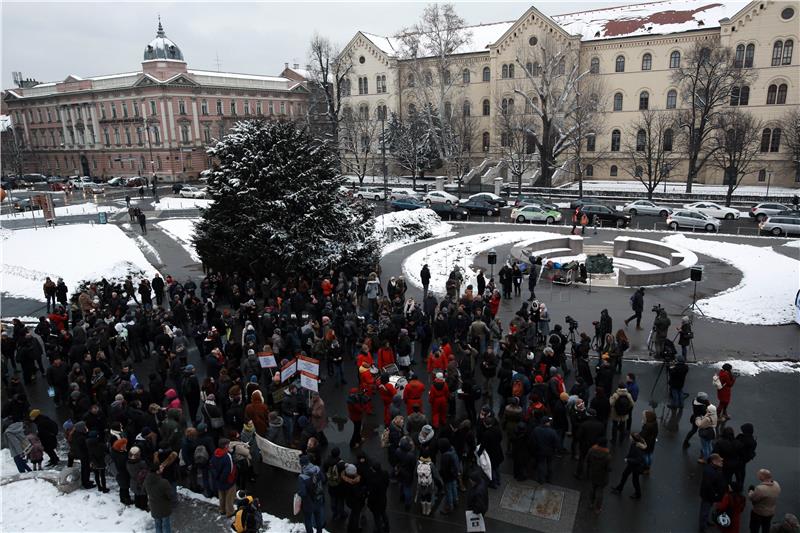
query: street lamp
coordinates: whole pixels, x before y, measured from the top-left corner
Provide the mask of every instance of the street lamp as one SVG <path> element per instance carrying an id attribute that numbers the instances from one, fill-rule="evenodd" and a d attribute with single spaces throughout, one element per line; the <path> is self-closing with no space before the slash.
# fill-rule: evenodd
<path id="1" fill-rule="evenodd" d="M 155 184 L 157 180 L 156 176 L 155 167 L 155 163 L 152 150 L 152 146 L 151 142 L 149 124 L 147 119 L 143 113 L 142 120 L 144 126 L 146 134 L 150 158 L 152 177 L 152 182 Z M 147 182 L 145 185 L 148 186 Z"/>
<path id="2" fill-rule="evenodd" d="M 768 169 L 767 174 L 767 180 L 766 193 L 766 197 L 768 200 L 769 194 L 770 184 L 772 175 L 772 171 Z"/>

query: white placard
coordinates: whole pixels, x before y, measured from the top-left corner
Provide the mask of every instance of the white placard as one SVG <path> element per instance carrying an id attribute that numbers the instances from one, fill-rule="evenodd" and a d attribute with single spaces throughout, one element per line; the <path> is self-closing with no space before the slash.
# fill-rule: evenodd
<path id="1" fill-rule="evenodd" d="M 277 368 L 277 363 L 273 354 L 268 353 L 264 352 L 259 352 L 258 358 L 261 368 Z"/>
<path id="2" fill-rule="evenodd" d="M 301 387 L 314 392 L 318 392 L 318 378 L 304 371 L 300 371 L 300 383 Z"/>
<path id="3" fill-rule="evenodd" d="M 296 374 L 297 370 L 297 363 L 296 359 L 292 359 L 292 360 L 281 368 L 280 374 L 282 383 L 290 379 Z"/>
<path id="4" fill-rule="evenodd" d="M 315 376 L 319 376 L 319 368 L 320 362 L 319 360 L 304 356 L 301 355 L 297 360 L 297 365 L 298 371 L 305 372 Z"/>

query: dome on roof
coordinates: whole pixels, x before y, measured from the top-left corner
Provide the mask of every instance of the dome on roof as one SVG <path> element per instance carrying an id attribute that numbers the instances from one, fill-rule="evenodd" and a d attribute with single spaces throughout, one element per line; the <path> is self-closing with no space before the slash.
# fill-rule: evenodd
<path id="1" fill-rule="evenodd" d="M 146 47 L 144 51 L 144 60 L 170 59 L 173 60 L 184 61 L 183 54 L 176 44 L 166 37 L 163 27 L 159 18 L 157 35 Z"/>

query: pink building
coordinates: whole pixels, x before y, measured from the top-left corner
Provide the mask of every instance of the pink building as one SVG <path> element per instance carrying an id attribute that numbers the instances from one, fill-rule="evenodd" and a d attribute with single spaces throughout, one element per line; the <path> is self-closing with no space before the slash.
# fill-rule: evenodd
<path id="1" fill-rule="evenodd" d="M 156 175 L 166 181 L 179 181 L 198 177 L 200 172 L 211 165 L 203 147 L 223 135 L 237 120 L 260 117 L 282 117 L 293 120 L 304 120 L 307 110 L 308 92 L 300 76 L 287 69 L 286 77 L 240 74 L 189 69 L 181 51 L 166 35 L 159 21 L 157 36 L 145 47 L 140 71 L 85 78 L 70 74 L 63 81 L 46 83 L 21 83 L 22 87 L 5 91 L 4 100 L 20 145 L 24 147 L 24 172 L 63 176 L 80 175 L 105 178 L 113 176 Z"/>

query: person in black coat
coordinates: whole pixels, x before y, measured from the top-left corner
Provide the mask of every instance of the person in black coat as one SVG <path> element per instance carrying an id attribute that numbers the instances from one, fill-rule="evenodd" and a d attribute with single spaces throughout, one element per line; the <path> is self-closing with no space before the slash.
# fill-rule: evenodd
<path id="1" fill-rule="evenodd" d="M 106 445 L 96 430 L 92 430 L 87 434 L 86 443 L 91 469 L 94 474 L 95 483 L 99 491 L 105 493 L 110 492 L 106 485 L 105 468 L 105 461 Z"/>
<path id="2" fill-rule="evenodd" d="M 527 425 L 523 422 L 519 422 L 514 431 L 511 445 L 512 449 L 513 471 L 514 479 L 518 481 L 524 481 L 527 477 L 527 473 L 531 455 L 529 448 Z"/>
<path id="3" fill-rule="evenodd" d="M 483 471 L 479 468 L 475 466 L 470 473 L 470 487 L 467 496 L 467 509 L 477 514 L 483 515 L 489 511 L 489 505 L 488 486 L 487 479 Z"/>
<path id="4" fill-rule="evenodd" d="M 619 484 L 612 488 L 612 493 L 620 494 L 624 487 L 629 476 L 632 476 L 632 481 L 635 491 L 631 498 L 634 499 L 641 499 L 641 487 L 639 481 L 639 477 L 645 467 L 645 453 L 647 445 L 643 438 L 637 433 L 631 433 L 631 444 L 627 455 L 625 459 L 626 465 Z"/>
<path id="5" fill-rule="evenodd" d="M 70 448 L 74 458 L 80 460 L 81 470 L 81 483 L 83 488 L 90 489 L 96 486 L 90 482 L 90 456 L 89 449 L 87 445 L 87 436 L 89 432 L 85 422 L 80 421 L 74 425 Z"/>
<path id="6" fill-rule="evenodd" d="M 492 473 L 492 478 L 489 484 L 489 488 L 497 488 L 500 484 L 500 466 L 504 460 L 503 447 L 502 445 L 503 433 L 499 426 L 497 419 L 492 415 L 484 418 L 481 424 L 478 438 L 481 451 L 485 450 L 489 456 L 491 461 Z"/>
<path id="7" fill-rule="evenodd" d="M 742 454 L 743 448 L 742 442 L 735 439 L 734 430 L 731 426 L 722 428 L 720 438 L 714 443 L 713 452 L 719 454 L 723 461 L 723 472 L 726 485 L 731 485 L 734 474 L 739 471 L 743 460 Z"/>
<path id="8" fill-rule="evenodd" d="M 757 442 L 754 436 L 754 429 L 753 425 L 749 423 L 745 423 L 740 427 L 741 433 L 735 438 L 741 445 L 741 460 L 738 469 L 735 474 L 738 482 L 743 485 L 745 477 L 746 465 L 755 458 L 756 454 Z"/>
<path id="9" fill-rule="evenodd" d="M 579 458 L 574 476 L 579 480 L 582 476 L 585 459 L 591 447 L 597 443 L 606 434 L 606 427 L 604 423 L 598 419 L 597 414 L 593 409 L 587 409 L 587 418 L 578 426 L 576 438 L 579 446 Z"/>
<path id="10" fill-rule="evenodd" d="M 644 287 L 639 287 L 631 297 L 630 300 L 631 307 L 634 314 L 624 321 L 626 327 L 632 320 L 636 319 L 636 330 L 641 329 L 641 320 L 644 307 L 644 294 L 645 290 Z"/>
<path id="11" fill-rule="evenodd" d="M 388 533 L 389 529 L 389 523 L 386 511 L 387 503 L 387 492 L 389 485 L 389 475 L 381 466 L 377 461 L 371 462 L 366 481 L 367 495 L 367 506 L 373 516 L 374 530 L 377 533 Z"/>
<path id="12" fill-rule="evenodd" d="M 713 453 L 709 456 L 708 461 L 703 470 L 703 476 L 701 482 L 700 490 L 701 504 L 699 516 L 699 531 L 704 531 L 709 525 L 709 517 L 712 507 L 723 498 L 727 487 L 722 469 L 723 469 L 723 461 L 719 454 Z"/>
<path id="13" fill-rule="evenodd" d="M 669 407 L 672 409 L 679 409 L 683 408 L 683 390 L 689 369 L 684 360 L 678 359 L 674 364 L 670 365 L 668 373 L 668 384 L 670 392 L 670 400 Z"/>
<path id="14" fill-rule="evenodd" d="M 560 448 L 560 440 L 558 435 L 552 427 L 552 417 L 544 416 L 542 420 L 541 424 L 534 429 L 534 436 L 536 459 L 536 481 L 539 483 L 550 482 L 552 471 L 552 461 L 553 457 Z"/>
<path id="15" fill-rule="evenodd" d="M 29 416 L 31 420 L 36 426 L 37 430 L 37 434 L 41 442 L 44 452 L 49 456 L 49 461 L 46 466 L 51 467 L 59 464 L 59 458 L 56 451 L 58 445 L 57 438 L 59 430 L 58 424 L 50 418 L 44 415 L 37 409 L 30 410 Z"/>

